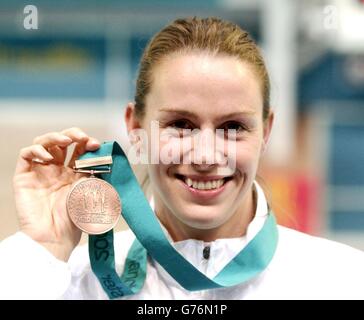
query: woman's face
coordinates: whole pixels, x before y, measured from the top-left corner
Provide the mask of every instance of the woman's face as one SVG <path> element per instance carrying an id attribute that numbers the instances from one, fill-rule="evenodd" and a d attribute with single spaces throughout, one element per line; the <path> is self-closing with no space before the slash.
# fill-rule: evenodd
<path id="1" fill-rule="evenodd" d="M 190 53 L 170 55 L 154 68 L 152 87 L 146 98 L 146 113 L 139 126 L 148 131 L 149 147 L 158 140 L 151 133 L 153 120 L 158 122 L 160 133 L 158 137 L 160 157 L 173 159 L 173 163 L 148 164 L 148 170 L 155 201 L 155 210 L 162 221 L 175 221 L 193 229 L 210 229 L 222 227 L 240 210 L 242 215 L 251 200 L 251 187 L 257 171 L 259 160 L 269 136 L 273 115 L 264 123 L 262 119 L 263 103 L 260 82 L 248 65 L 231 56 L 214 56 L 202 53 Z M 227 129 L 236 129 L 235 138 L 227 136 Z M 195 133 L 183 134 L 182 129 L 195 129 Z M 200 162 L 194 161 L 196 154 L 201 155 Z M 222 156 L 226 159 L 225 163 L 217 162 Z M 219 134 L 215 134 L 216 129 L 221 129 Z M 220 134 L 223 129 L 226 134 Z"/>

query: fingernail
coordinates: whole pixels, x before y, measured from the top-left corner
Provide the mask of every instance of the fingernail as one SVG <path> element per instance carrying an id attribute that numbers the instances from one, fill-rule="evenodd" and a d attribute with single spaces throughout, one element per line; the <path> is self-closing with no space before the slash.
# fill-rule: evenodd
<path id="1" fill-rule="evenodd" d="M 92 139 L 91 142 L 93 144 L 98 144 L 99 146 L 100 142 L 98 140 L 94 139 Z"/>

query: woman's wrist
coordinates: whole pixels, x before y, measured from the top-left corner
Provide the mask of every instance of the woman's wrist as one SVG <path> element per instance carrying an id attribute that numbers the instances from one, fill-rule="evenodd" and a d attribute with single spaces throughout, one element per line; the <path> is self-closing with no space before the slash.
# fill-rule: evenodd
<path id="1" fill-rule="evenodd" d="M 68 262 L 70 256 L 75 247 L 68 246 L 64 246 L 51 243 L 38 243 L 40 244 L 48 250 L 53 256 L 59 260 L 64 262 Z"/>
<path id="2" fill-rule="evenodd" d="M 43 247 L 57 259 L 64 262 L 67 262 L 74 249 L 77 245 L 78 244 L 74 245 L 70 243 L 68 244 L 49 241 L 41 241 L 38 239 L 36 239 L 30 234 L 25 230 L 21 230 L 22 232 L 34 241 Z"/>

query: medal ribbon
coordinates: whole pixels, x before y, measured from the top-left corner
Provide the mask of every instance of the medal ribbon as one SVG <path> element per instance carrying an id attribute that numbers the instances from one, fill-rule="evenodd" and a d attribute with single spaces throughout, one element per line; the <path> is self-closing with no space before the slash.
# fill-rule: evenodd
<path id="1" fill-rule="evenodd" d="M 116 298 L 137 293 L 142 287 L 146 276 L 147 254 L 160 264 L 181 286 L 191 291 L 234 286 L 245 282 L 256 276 L 265 269 L 273 257 L 277 246 L 278 238 L 278 231 L 273 213 L 270 211 L 262 228 L 252 240 L 212 279 L 207 277 L 197 269 L 179 253 L 167 239 L 154 212 L 139 185 L 125 154 L 117 142 L 104 142 L 97 151 L 88 152 L 79 158 L 83 159 L 107 156 L 113 157 L 112 171 L 110 174 L 102 174 L 101 178 L 110 183 L 117 191 L 121 199 L 123 217 L 136 237 L 128 253 L 123 273 L 120 277 L 115 270 L 115 261 L 113 239 L 113 230 L 101 235 L 89 235 L 89 254 L 92 269 L 110 299 Z"/>

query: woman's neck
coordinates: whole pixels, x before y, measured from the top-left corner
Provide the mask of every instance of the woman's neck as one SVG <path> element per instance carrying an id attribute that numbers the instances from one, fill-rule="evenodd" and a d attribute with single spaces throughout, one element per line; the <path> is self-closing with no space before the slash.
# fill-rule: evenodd
<path id="1" fill-rule="evenodd" d="M 257 203 L 256 198 L 256 193 L 253 187 L 253 189 L 247 196 L 242 206 L 240 206 L 230 218 L 223 224 L 215 228 L 207 229 L 202 229 L 194 228 L 184 223 L 172 214 L 167 212 L 161 208 L 160 202 L 156 200 L 156 213 L 159 219 L 170 235 L 174 242 L 190 239 L 194 239 L 209 242 L 223 238 L 234 238 L 244 236 L 250 222 L 251 222 L 255 215 Z"/>

